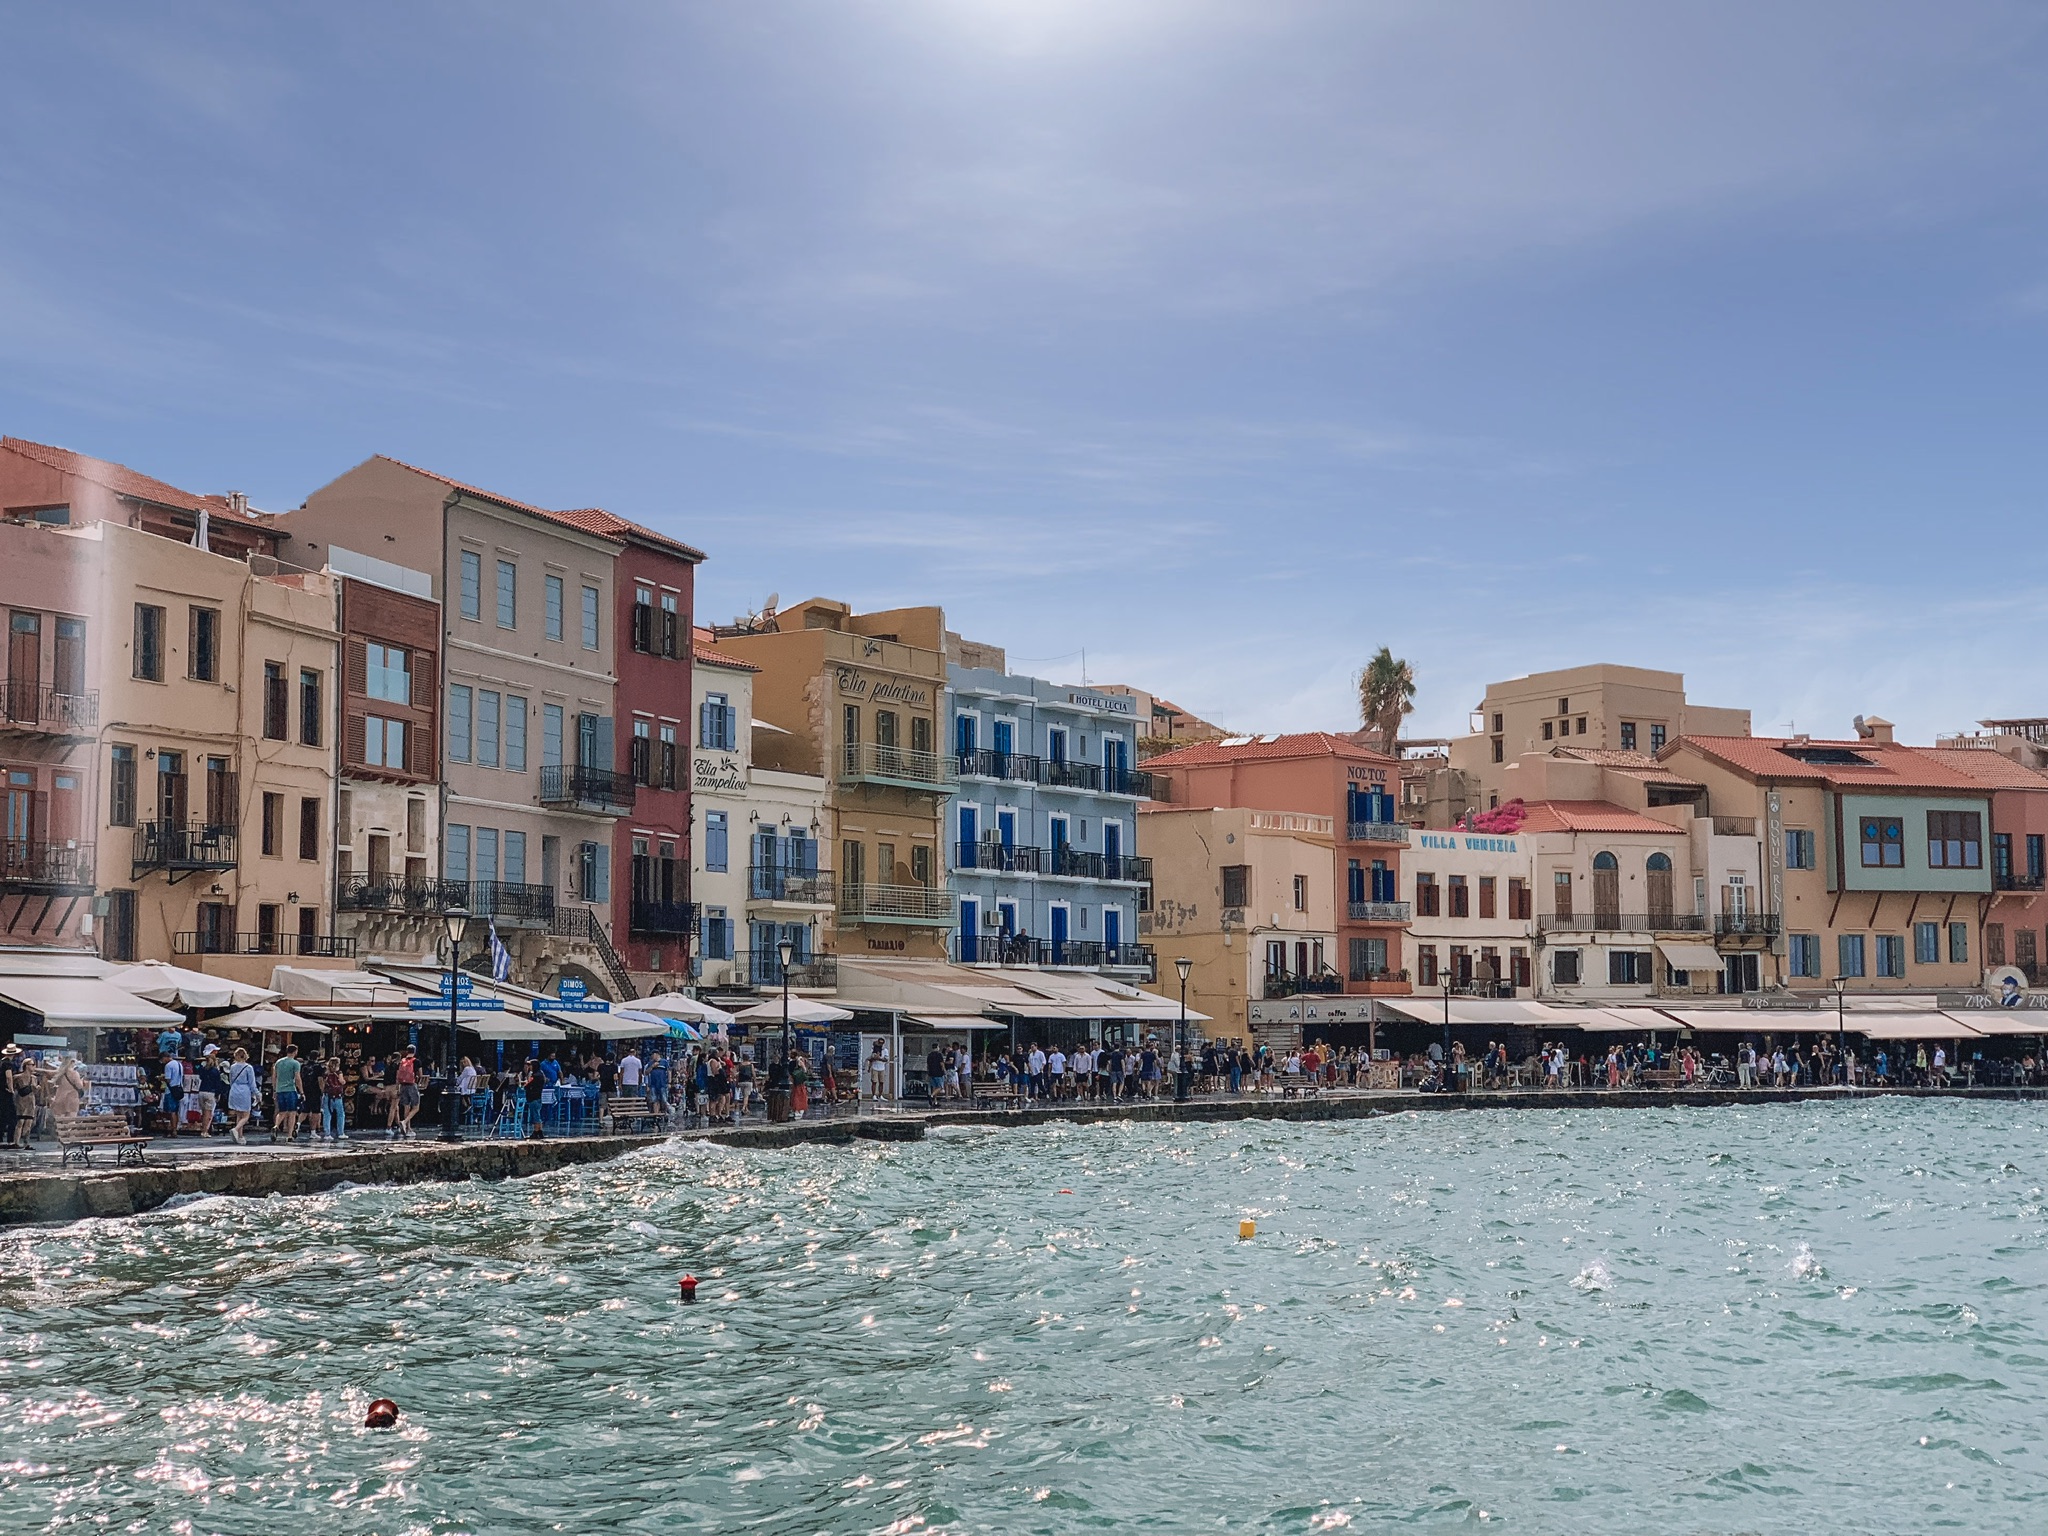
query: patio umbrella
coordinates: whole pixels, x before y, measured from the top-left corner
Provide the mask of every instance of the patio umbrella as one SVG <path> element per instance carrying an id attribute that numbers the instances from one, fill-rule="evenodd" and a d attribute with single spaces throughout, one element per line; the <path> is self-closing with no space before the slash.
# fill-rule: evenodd
<path id="1" fill-rule="evenodd" d="M 791 1024 L 812 1025 L 844 1021 L 853 1018 L 853 1012 L 814 999 L 791 997 L 788 1002 L 787 1018 Z M 754 1024 L 780 1024 L 784 1018 L 783 1001 L 779 997 L 753 1006 L 734 1016 L 739 1021 Z"/>
<path id="2" fill-rule="evenodd" d="M 279 998 L 277 991 L 181 968 L 156 959 L 115 968 L 104 977 L 107 982 L 149 1002 L 203 1009 L 230 1007 L 246 1008 Z"/>
<path id="3" fill-rule="evenodd" d="M 667 1019 L 681 1019 L 693 1024 L 730 1025 L 735 1019 L 735 1015 L 679 993 L 669 993 L 653 997 L 631 1000 L 631 1006 L 634 1011 Z"/>
<path id="4" fill-rule="evenodd" d="M 208 1022 L 208 1029 L 246 1029 L 283 1033 L 309 1033 L 326 1034 L 331 1032 L 329 1026 L 265 1003 L 229 1014 Z"/>

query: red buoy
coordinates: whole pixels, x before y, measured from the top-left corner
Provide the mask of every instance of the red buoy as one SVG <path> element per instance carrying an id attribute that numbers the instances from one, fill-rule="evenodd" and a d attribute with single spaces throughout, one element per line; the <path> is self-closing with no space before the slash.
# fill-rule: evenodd
<path id="1" fill-rule="evenodd" d="M 679 1279 L 680 1300 L 685 1303 L 692 1303 L 696 1298 L 697 1280 L 694 1275 L 686 1274 Z"/>
<path id="2" fill-rule="evenodd" d="M 374 1428 L 386 1428 L 395 1426 L 400 1414 L 398 1406 L 392 1399 L 381 1398 L 372 1402 L 368 1407 L 365 1420 L 365 1427 Z"/>

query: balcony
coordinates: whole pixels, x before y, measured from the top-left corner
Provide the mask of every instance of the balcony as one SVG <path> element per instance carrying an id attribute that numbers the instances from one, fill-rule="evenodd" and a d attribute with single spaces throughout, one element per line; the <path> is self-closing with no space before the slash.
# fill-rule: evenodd
<path id="1" fill-rule="evenodd" d="M 468 893 L 467 883 L 371 874 L 346 876 L 337 883 L 336 910 L 404 915 L 436 919 L 447 909 L 465 905 Z"/>
<path id="2" fill-rule="evenodd" d="M 842 886 L 840 892 L 838 914 L 842 921 L 867 924 L 949 926 L 955 921 L 955 898 L 951 892 L 917 885 L 878 884 L 861 883 Z"/>
<path id="3" fill-rule="evenodd" d="M 642 898 L 634 895 L 629 902 L 629 933 L 653 936 L 675 936 L 691 934 L 695 929 L 698 908 L 694 903 Z"/>
<path id="4" fill-rule="evenodd" d="M 578 765 L 542 766 L 540 773 L 540 800 L 543 805 L 571 808 L 603 814 L 622 815 L 632 811 L 635 798 L 635 786 L 629 773 Z"/>
<path id="5" fill-rule="evenodd" d="M 1153 776 L 1148 772 L 1123 769 L 1104 769 L 1102 789 L 1105 793 L 1136 798 L 1153 798 Z"/>
<path id="6" fill-rule="evenodd" d="M 788 983 L 793 988 L 837 988 L 839 976 L 836 955 L 820 954 L 796 961 L 788 969 Z M 734 959 L 742 967 L 750 985 L 764 989 L 779 989 L 783 984 L 783 972 L 778 951 L 773 948 L 741 951 Z"/>
<path id="7" fill-rule="evenodd" d="M 1153 946 L 1069 939 L 1060 941 L 999 932 L 957 935 L 953 942 L 953 958 L 964 964 L 1142 970 L 1148 978 L 1156 976 L 1156 952 Z"/>
<path id="8" fill-rule="evenodd" d="M 289 957 L 353 958 L 358 954 L 354 937 L 283 932 L 228 933 L 203 931 L 177 932 L 173 936 L 173 953 L 180 955 L 235 955 Z"/>
<path id="9" fill-rule="evenodd" d="M 84 895 L 92 893 L 95 878 L 94 843 L 59 843 L 13 840 L 0 841 L 0 891 L 24 895 Z"/>
<path id="10" fill-rule="evenodd" d="M 1107 878 L 1105 856 L 1100 853 L 1077 849 L 1062 843 L 1051 850 L 1050 874 L 1063 877 L 1099 880 Z"/>
<path id="11" fill-rule="evenodd" d="M 1782 932 L 1782 914 L 1744 914 L 1722 913 L 1715 916 L 1713 931 L 1717 939 L 1750 938 L 1774 938 Z"/>
<path id="12" fill-rule="evenodd" d="M 1045 850 L 1031 845 L 1004 844 L 1000 840 L 991 838 L 972 843 L 964 842 L 955 845 L 955 869 L 1005 873 L 1043 873 L 1047 862 Z"/>
<path id="13" fill-rule="evenodd" d="M 1105 878 L 1109 880 L 1134 883 L 1150 883 L 1153 878 L 1152 860 L 1149 856 L 1126 855 L 1105 856 Z"/>
<path id="14" fill-rule="evenodd" d="M 1539 931 L 1550 932 L 1698 933 L 1702 934 L 1714 931 L 1714 919 L 1704 915 L 1671 913 L 1634 914 L 1630 913 L 1597 912 L 1589 914 L 1540 914 L 1537 919 Z M 1774 918 L 1746 918 L 1751 922 L 1778 921 Z"/>
<path id="15" fill-rule="evenodd" d="M 955 767 L 959 776 L 1036 783 L 1042 781 L 1043 761 L 1035 755 L 986 749 L 958 751 L 955 755 Z"/>
<path id="16" fill-rule="evenodd" d="M 139 881 L 148 873 L 163 872 L 172 885 L 192 875 L 228 871 L 237 867 L 236 833 L 228 827 L 201 822 L 179 823 L 157 821 L 140 824 L 134 832 L 131 881 Z"/>
<path id="17" fill-rule="evenodd" d="M 748 901 L 813 906 L 831 906 L 834 901 L 834 877 L 828 872 L 810 872 L 792 871 L 776 867 L 755 865 L 749 868 Z"/>
<path id="18" fill-rule="evenodd" d="M 1411 903 L 1395 901 L 1351 901 L 1346 904 L 1348 921 L 1370 923 L 1405 924 L 1411 920 Z"/>
<path id="19" fill-rule="evenodd" d="M 2048 883 L 2048 878 L 2040 873 L 2024 874 L 2012 871 L 1994 872 L 1993 879 L 1994 890 L 2005 892 L 2041 892 Z"/>
<path id="20" fill-rule="evenodd" d="M 1103 769 L 1091 764 L 1061 759 L 1045 762 L 1042 782 L 1048 787 L 1095 792 L 1103 789 Z"/>
<path id="21" fill-rule="evenodd" d="M 447 882 L 444 886 L 474 918 L 485 918 L 510 926 L 551 926 L 556 914 L 556 893 L 553 886 L 489 881 Z"/>
<path id="22" fill-rule="evenodd" d="M 9 678 L 5 685 L 5 714 L 0 729 L 86 738 L 92 735 L 99 723 L 99 697 L 96 690 L 68 694 L 34 680 Z"/>
<path id="23" fill-rule="evenodd" d="M 952 756 L 872 743 L 848 743 L 842 749 L 840 781 L 844 783 L 873 783 L 943 793 L 953 784 L 955 764 Z"/>
<path id="24" fill-rule="evenodd" d="M 1411 830 L 1406 824 L 1395 822 L 1352 821 L 1347 823 L 1347 841 L 1399 845 L 1404 846 L 1410 843 Z"/>
<path id="25" fill-rule="evenodd" d="M 1266 1000 L 1284 999 L 1300 995 L 1328 995 L 1341 994 L 1345 985 L 1341 978 L 1335 974 L 1303 975 L 1281 972 L 1269 972 L 1264 975 L 1263 996 Z"/>

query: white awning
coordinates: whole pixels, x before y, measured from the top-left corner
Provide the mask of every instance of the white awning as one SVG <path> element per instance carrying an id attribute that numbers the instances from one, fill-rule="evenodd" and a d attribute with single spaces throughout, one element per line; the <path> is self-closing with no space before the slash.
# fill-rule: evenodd
<path id="1" fill-rule="evenodd" d="M 1679 1025 L 1698 1032 L 1752 1034 L 1800 1032 L 1817 1028 L 1818 1014 L 1802 1011 L 1771 1011 L 1735 1008 L 1711 1009 L 1664 1008 L 1659 1010 Z"/>
<path id="2" fill-rule="evenodd" d="M 278 998 L 276 991 L 179 967 L 157 960 L 149 960 L 112 969 L 104 979 L 144 1000 L 166 1005 L 199 1008 L 248 1007 Z"/>
<path id="3" fill-rule="evenodd" d="M 563 1040 L 567 1038 L 564 1031 L 544 1022 L 529 1019 L 508 1013 L 458 1015 L 458 1025 L 462 1031 L 488 1041 Z"/>
<path id="4" fill-rule="evenodd" d="M 2027 1037 L 2048 1035 L 2048 1011 L 2012 1009 L 1943 1010 L 1948 1016 L 1966 1024 L 1970 1029 L 1985 1036 L 2002 1037 Z"/>
<path id="5" fill-rule="evenodd" d="M 913 1026 L 940 1031 L 1006 1030 L 1011 1027 L 1010 1021 L 993 1019 L 981 1015 L 947 1014 L 935 1012 L 921 1012 L 915 1015 L 905 1015 L 902 1021 L 905 1027 Z"/>
<path id="6" fill-rule="evenodd" d="M 1860 1018 L 1853 1011 L 1846 1016 L 1846 1026 L 1849 1032 L 1861 1034 L 1872 1040 L 1951 1040 L 1982 1037 L 1982 1033 L 1952 1016 L 1937 1012 L 1865 1014 Z M 1828 1022 L 1814 1027 L 1825 1028 L 1833 1022 L 1826 1014 L 1813 1016 Z"/>
<path id="7" fill-rule="evenodd" d="M 275 993 L 289 999 L 337 1004 L 403 1003 L 408 994 L 407 989 L 382 976 L 359 970 L 327 970 L 279 965 L 273 969 L 271 980 Z"/>
<path id="8" fill-rule="evenodd" d="M 1710 945 L 1695 941 L 1658 939 L 1655 947 L 1673 969 L 1689 972 L 1702 971 L 1712 973 L 1722 970 L 1723 964 L 1720 954 Z"/>
<path id="9" fill-rule="evenodd" d="M 735 1020 L 755 1026 L 780 1025 L 785 1019 L 792 1024 L 814 1025 L 846 1021 L 855 1017 L 851 1011 L 815 999 L 791 996 L 787 1001 L 786 1012 L 783 998 L 777 997 L 764 1001 L 733 1016 Z"/>
<path id="10" fill-rule="evenodd" d="M 137 997 L 134 993 L 99 978 L 77 976 L 0 976 L 0 999 L 40 1016 L 52 1027 L 120 1027 L 184 1025 L 183 1016 Z"/>
<path id="11" fill-rule="evenodd" d="M 206 1029 L 246 1029 L 282 1033 L 309 1033 L 326 1034 L 331 1032 L 328 1025 L 266 1004 L 244 1009 L 207 1022 Z"/>
<path id="12" fill-rule="evenodd" d="M 667 1035 L 669 1020 L 631 1013 L 573 1013 L 547 1015 L 550 1022 L 603 1039 L 639 1039 Z"/>

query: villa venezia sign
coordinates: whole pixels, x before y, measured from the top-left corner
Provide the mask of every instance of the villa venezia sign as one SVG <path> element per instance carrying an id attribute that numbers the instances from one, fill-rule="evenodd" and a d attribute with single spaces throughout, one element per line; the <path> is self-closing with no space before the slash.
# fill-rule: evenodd
<path id="1" fill-rule="evenodd" d="M 745 795 L 748 788 L 745 770 L 736 757 L 728 755 L 700 755 L 694 755 L 693 789 L 698 792 Z"/>
<path id="2" fill-rule="evenodd" d="M 1419 833 L 1417 837 L 1418 847 L 1428 850 L 1459 851 L 1514 854 L 1518 851 L 1516 839 L 1509 837 L 1437 833 Z"/>
<path id="3" fill-rule="evenodd" d="M 928 688 L 897 679 L 875 678 L 856 668 L 840 667 L 836 669 L 837 688 L 841 694 L 875 703 L 900 703 L 916 708 L 929 708 L 931 694 Z"/>

